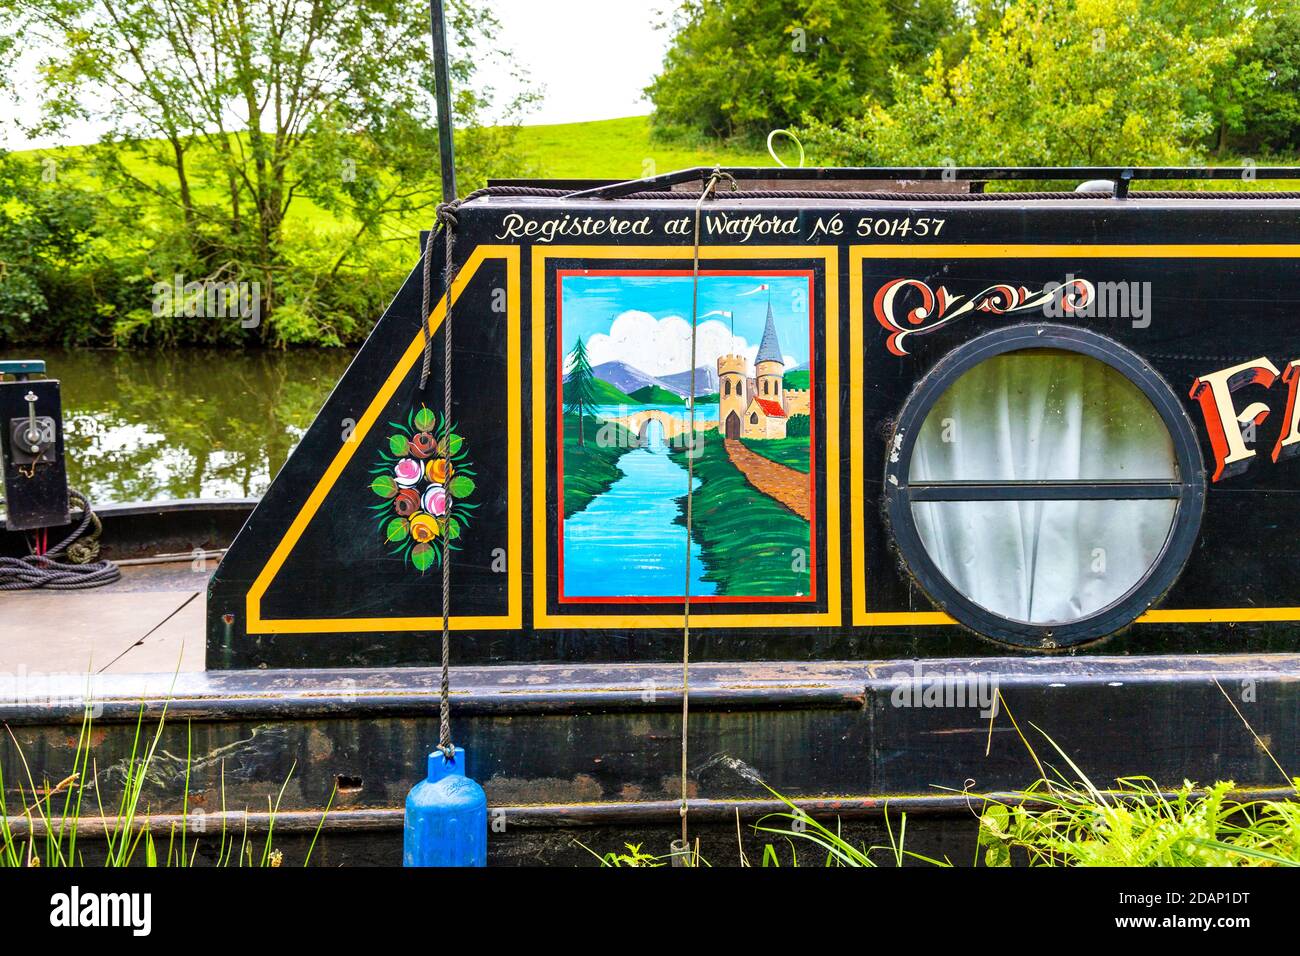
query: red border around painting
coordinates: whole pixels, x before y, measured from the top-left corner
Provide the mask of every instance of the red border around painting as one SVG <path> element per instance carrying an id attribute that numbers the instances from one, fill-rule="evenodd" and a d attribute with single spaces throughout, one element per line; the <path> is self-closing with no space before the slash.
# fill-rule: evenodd
<path id="1" fill-rule="evenodd" d="M 569 276 L 692 276 L 690 269 L 556 269 L 556 314 L 555 333 L 556 367 L 554 392 L 555 406 L 555 480 L 557 492 L 557 600 L 559 604 L 683 604 L 684 596 L 566 596 L 564 591 L 563 446 L 563 279 Z M 817 474 L 817 390 L 815 273 L 811 270 L 735 269 L 700 269 L 700 276 L 750 276 L 757 277 L 804 276 L 808 279 L 810 456 L 809 470 L 810 528 L 810 594 L 803 596 L 763 595 L 691 596 L 691 604 L 731 604 L 770 603 L 791 604 L 816 603 L 818 593 L 819 575 L 817 522 L 818 518 L 816 478 Z"/>

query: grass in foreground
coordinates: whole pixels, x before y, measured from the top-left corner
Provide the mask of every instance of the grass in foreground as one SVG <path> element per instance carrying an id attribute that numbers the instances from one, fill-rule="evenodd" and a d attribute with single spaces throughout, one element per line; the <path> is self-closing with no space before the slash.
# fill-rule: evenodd
<path id="1" fill-rule="evenodd" d="M 1027 740 L 999 692 L 998 701 L 1042 776 L 1027 789 L 995 799 L 987 796 L 978 815 L 978 843 L 983 856 L 974 863 L 994 867 L 1017 865 L 1060 867 L 1300 867 L 1300 777 L 1289 776 L 1242 716 L 1242 720 L 1295 793 L 1288 799 L 1253 799 L 1235 791 L 1232 781 L 1221 781 L 1203 789 L 1188 781 L 1169 793 L 1147 776 L 1126 776 L 1107 789 L 1098 788 L 1054 740 L 1034 726 L 1064 763 L 1065 772 L 1043 762 Z M 905 849 L 906 813 L 896 833 L 885 813 L 888 846 L 866 847 L 845 840 L 838 822 L 832 831 L 775 790 L 771 791 L 788 809 L 760 819 L 752 829 L 785 839 L 794 865 L 800 865 L 796 846 L 810 844 L 820 866 L 876 867 L 873 857 L 884 851 L 897 866 L 910 861 L 942 866 L 952 865 Z M 593 854 L 606 866 L 655 866 L 670 858 L 643 854 L 639 844 L 625 844 L 628 853 Z M 763 848 L 762 866 L 780 865 L 775 843 Z M 788 820 L 789 826 L 769 826 L 769 820 Z M 750 865 L 740 846 L 741 866 Z"/>
<path id="2" fill-rule="evenodd" d="M 6 784 L 0 764 L 0 867 L 68 867 L 88 865 L 79 842 L 83 822 L 95 821 L 97 831 L 92 839 L 105 843 L 102 866 L 189 867 L 195 865 L 201 840 L 189 833 L 190 779 L 191 756 L 188 731 L 184 789 L 181 795 L 180 824 L 172 824 L 164 837 L 154 835 L 149 807 L 143 802 L 143 791 L 162 738 L 166 708 L 151 736 L 145 733 L 143 705 L 125 768 L 121 794 L 115 806 L 105 808 L 97 782 L 100 774 L 93 756 L 90 712 L 83 719 L 71 773 L 55 784 L 44 778 L 39 786 L 12 732 L 10 738 L 27 780 L 16 783 L 19 805 L 11 809 L 6 803 Z M 221 795 L 221 826 L 214 865 L 280 867 L 284 855 L 273 845 L 274 821 L 288 783 L 288 777 L 273 800 L 268 794 L 269 826 L 260 847 L 248 834 L 246 821 L 241 833 L 228 832 L 224 780 Z M 332 802 L 333 792 L 302 863 L 308 865 Z M 26 821 L 26 835 L 14 833 L 10 814 Z M 90 814 L 89 798 L 96 802 Z"/>
<path id="3" fill-rule="evenodd" d="M 1189 780 L 1169 793 L 1148 776 L 1122 777 L 1106 790 L 1097 787 L 1053 739 L 1036 726 L 1030 725 L 1049 743 L 1068 769 L 1068 774 L 1041 761 L 1007 709 L 1008 716 L 1042 776 L 1010 801 L 987 802 L 979 820 L 979 841 L 986 866 L 1008 866 L 1018 863 L 1039 866 L 1201 867 L 1206 866 L 1300 866 L 1300 804 L 1291 800 L 1253 800 L 1236 793 L 1232 781 L 1220 781 L 1202 790 Z M 1300 776 L 1286 779 L 1300 801 Z"/>

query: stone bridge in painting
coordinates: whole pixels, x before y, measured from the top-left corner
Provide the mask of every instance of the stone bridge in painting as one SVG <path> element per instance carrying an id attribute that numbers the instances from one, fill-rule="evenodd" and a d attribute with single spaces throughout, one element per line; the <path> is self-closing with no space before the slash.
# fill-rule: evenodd
<path id="1" fill-rule="evenodd" d="M 676 417 L 659 409 L 648 409 L 630 413 L 626 415 L 608 418 L 607 420 L 621 425 L 637 436 L 639 442 L 644 443 L 650 422 L 655 421 L 660 423 L 666 441 L 685 434 L 691 429 L 689 419 L 685 417 Z M 716 418 L 702 416 L 697 418 L 695 425 L 696 432 L 703 432 L 717 429 L 718 425 Z"/>

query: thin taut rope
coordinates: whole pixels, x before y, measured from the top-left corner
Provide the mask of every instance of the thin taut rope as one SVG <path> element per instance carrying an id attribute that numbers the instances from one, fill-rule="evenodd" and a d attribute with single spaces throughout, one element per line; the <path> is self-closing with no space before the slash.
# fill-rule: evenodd
<path id="1" fill-rule="evenodd" d="M 444 229 L 444 281 L 445 311 L 444 315 L 442 456 L 444 463 L 444 476 L 450 476 L 452 449 L 452 392 L 453 298 L 452 287 L 455 276 L 454 257 L 454 231 L 458 223 L 456 211 L 461 202 L 455 200 L 437 206 L 437 217 Z M 441 544 L 441 578 L 442 596 L 439 748 L 448 762 L 456 760 L 450 722 L 450 683 L 449 674 L 450 652 L 450 552 L 449 519 L 442 527 Z M 431 231 L 425 250 L 423 277 L 423 325 L 424 347 L 419 388 L 422 392 L 427 385 L 432 363 L 432 344 L 429 328 L 431 292 L 431 248 L 434 235 Z"/>
<path id="2" fill-rule="evenodd" d="M 703 204 L 720 182 L 729 181 L 733 190 L 737 187 L 735 180 L 728 174 L 715 169 L 709 178 L 695 206 L 692 280 L 691 359 L 689 425 L 687 443 L 687 469 L 685 575 L 683 600 L 682 715 L 681 740 L 680 794 L 681 843 L 680 852 L 689 853 L 688 830 L 688 756 L 690 609 L 691 579 L 691 551 L 693 528 L 693 465 L 696 452 L 695 407 L 697 354 L 698 285 L 700 262 L 701 215 Z"/>

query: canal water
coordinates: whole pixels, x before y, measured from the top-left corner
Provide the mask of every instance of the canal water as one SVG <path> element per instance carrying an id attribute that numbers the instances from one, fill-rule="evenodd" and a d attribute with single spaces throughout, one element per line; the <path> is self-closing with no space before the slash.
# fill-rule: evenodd
<path id="1" fill-rule="evenodd" d="M 49 376 L 60 380 L 67 436 L 70 484 L 88 494 L 94 503 L 143 501 L 170 498 L 260 496 L 299 440 L 353 356 L 350 350 L 132 352 L 109 350 L 61 351 L 44 347 L 4 348 L 0 358 L 40 358 L 46 360 Z"/>
<path id="2" fill-rule="evenodd" d="M 675 522 L 680 512 L 677 500 L 686 494 L 687 470 L 670 458 L 660 422 L 651 421 L 647 427 L 646 444 L 622 455 L 617 464 L 624 473 L 610 488 L 564 522 L 564 592 L 566 596 L 681 596 L 685 578 L 685 525 Z M 704 580 L 699 545 L 691 542 L 692 596 L 714 595 L 716 586 Z"/>
<path id="3" fill-rule="evenodd" d="M 672 404 L 645 403 L 633 405 L 602 405 L 594 406 L 594 412 L 599 416 L 607 418 L 623 417 L 633 413 L 650 410 L 658 410 L 671 417 L 687 421 L 690 417 L 690 409 L 684 405 Z M 695 411 L 695 420 L 700 423 L 717 420 L 719 404 L 697 404 Z"/>

